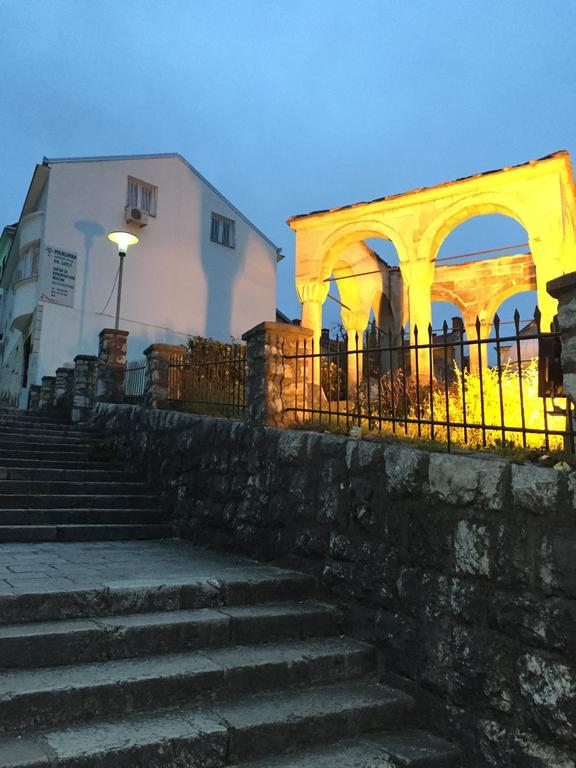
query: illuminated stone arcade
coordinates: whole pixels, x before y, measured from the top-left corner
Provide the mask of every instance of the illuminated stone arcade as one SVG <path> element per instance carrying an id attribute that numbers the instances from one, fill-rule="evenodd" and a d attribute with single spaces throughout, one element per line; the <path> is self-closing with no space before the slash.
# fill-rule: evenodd
<path id="1" fill-rule="evenodd" d="M 302 325 L 313 330 L 315 343 L 319 343 L 322 325 L 322 308 L 332 277 L 337 283 L 343 305 L 342 322 L 347 332 L 350 347 L 355 348 L 356 334 L 360 345 L 372 311 L 380 328 L 398 328 L 408 322 L 413 343 L 415 325 L 420 329 L 420 343 L 431 322 L 432 301 L 449 301 L 459 308 L 470 336 L 475 339 L 475 318 L 480 317 L 483 339 L 489 334 L 495 312 L 502 301 L 522 291 L 536 289 L 544 328 L 548 327 L 556 312 L 557 302 L 546 291 L 546 282 L 560 275 L 576 270 L 576 192 L 569 152 L 562 151 L 528 163 L 350 206 L 291 217 L 288 222 L 296 234 L 296 287 L 302 306 Z M 475 216 L 494 213 L 506 215 L 520 223 L 529 235 L 529 253 L 436 267 L 437 254 L 446 236 L 463 221 Z M 380 237 L 392 242 L 398 254 L 399 269 L 389 268 L 363 241 Z M 419 370 L 427 376 L 429 369 L 428 351 L 419 353 Z"/>

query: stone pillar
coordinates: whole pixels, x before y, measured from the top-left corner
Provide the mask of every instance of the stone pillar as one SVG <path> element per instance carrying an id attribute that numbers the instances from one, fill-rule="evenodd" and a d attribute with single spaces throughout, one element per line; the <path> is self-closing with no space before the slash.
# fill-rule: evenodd
<path id="1" fill-rule="evenodd" d="M 103 329 L 99 335 L 99 345 L 95 399 L 102 402 L 120 403 L 123 399 L 123 387 L 126 364 L 128 331 L 109 329 Z"/>
<path id="2" fill-rule="evenodd" d="M 39 401 L 39 410 L 51 410 L 54 405 L 54 401 L 56 378 L 55 376 L 44 376 L 41 380 L 41 385 Z"/>
<path id="3" fill-rule="evenodd" d="M 348 398 L 353 396 L 359 383 L 362 383 L 363 369 L 363 348 L 364 332 L 368 324 L 369 318 L 369 312 L 342 309 L 341 315 L 343 324 L 346 330 L 347 336 L 347 348 L 349 353 L 347 357 L 348 387 Z"/>
<path id="4" fill-rule="evenodd" d="M 480 339 L 488 339 L 490 335 L 492 325 L 491 318 L 487 317 L 486 313 L 481 311 L 480 314 L 474 312 L 468 313 L 463 313 L 463 318 L 464 326 L 468 340 L 476 341 L 478 338 L 476 323 L 477 317 L 480 321 Z M 471 373 L 478 373 L 481 361 L 483 372 L 488 368 L 488 350 L 491 344 L 469 344 L 469 369 Z"/>
<path id="5" fill-rule="evenodd" d="M 557 297 L 551 293 L 549 287 L 559 276 L 563 276 L 563 268 L 560 258 L 563 248 L 562 241 L 545 235 L 538 237 L 530 237 L 530 248 L 536 271 L 537 297 L 538 306 L 541 313 L 541 332 L 549 332 L 551 324 L 558 310 Z"/>
<path id="6" fill-rule="evenodd" d="M 264 322 L 245 333 L 241 338 L 247 342 L 246 407 L 248 420 L 265 426 L 286 427 L 297 421 L 309 420 L 311 416 L 303 413 L 302 409 L 311 407 L 313 394 L 316 398 L 320 397 L 320 386 L 316 383 L 314 394 L 312 390 L 310 361 L 286 357 L 304 352 L 304 341 L 310 354 L 313 330 L 289 324 L 270 322 Z M 318 407 L 319 402 L 317 398 L 314 407 Z"/>
<path id="7" fill-rule="evenodd" d="M 54 405 L 57 410 L 67 413 L 70 412 L 72 405 L 72 397 L 74 381 L 74 368 L 66 367 L 61 367 L 56 370 Z"/>
<path id="8" fill-rule="evenodd" d="M 28 410 L 38 410 L 39 406 L 41 387 L 40 385 L 30 385 L 29 393 Z"/>
<path id="9" fill-rule="evenodd" d="M 77 355 L 74 360 L 75 365 L 73 378 L 72 401 L 72 422 L 79 422 L 87 421 L 89 417 L 94 404 L 96 377 L 96 372 L 98 357 L 91 355 Z"/>
<path id="10" fill-rule="evenodd" d="M 556 278 L 547 283 L 547 290 L 551 297 L 558 301 L 558 323 L 560 330 L 562 348 L 561 353 L 561 358 L 563 373 L 563 384 L 564 390 L 575 403 L 576 401 L 576 272 L 572 272 Z M 542 331 L 548 331 L 546 327 L 542 324 Z"/>
<path id="11" fill-rule="evenodd" d="M 186 350 L 181 346 L 165 344 L 153 344 L 143 351 L 147 362 L 145 393 L 145 405 L 152 408 L 163 408 L 169 400 L 179 400 L 179 379 L 178 375 L 171 377 L 169 366 L 171 361 L 177 365 L 183 361 Z"/>
<path id="12" fill-rule="evenodd" d="M 418 345 L 429 345 L 429 326 L 432 322 L 431 305 L 431 289 L 434 277 L 434 262 L 426 259 L 419 258 L 400 264 L 402 276 L 408 287 L 409 320 L 410 328 L 410 345 L 415 343 L 414 328 L 418 328 Z M 429 382 L 430 366 L 430 358 L 429 349 L 418 350 L 418 374 L 425 382 Z M 416 372 L 416 351 L 411 350 L 411 372 L 413 376 Z"/>
<path id="13" fill-rule="evenodd" d="M 299 298 L 302 304 L 301 327 L 312 330 L 312 336 L 307 345 L 312 348 L 312 340 L 315 354 L 320 352 L 320 342 L 322 330 L 322 307 L 328 293 L 329 283 L 317 282 L 300 283 L 296 285 Z M 320 381 L 320 358 L 318 357 L 314 362 L 314 375 L 315 381 Z"/>

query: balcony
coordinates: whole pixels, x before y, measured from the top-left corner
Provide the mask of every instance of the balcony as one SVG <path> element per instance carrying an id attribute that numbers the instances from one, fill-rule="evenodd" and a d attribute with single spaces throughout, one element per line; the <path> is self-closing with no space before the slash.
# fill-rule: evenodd
<path id="1" fill-rule="evenodd" d="M 23 217 L 20 223 L 18 235 L 19 239 L 19 250 L 23 250 L 31 243 L 41 240 L 43 227 L 43 220 L 44 216 L 43 212 L 34 212 Z"/>
<path id="2" fill-rule="evenodd" d="M 14 285 L 14 297 L 12 309 L 12 317 L 11 328 L 24 332 L 29 324 L 33 312 L 36 307 L 38 300 L 38 275 L 18 281 Z"/>

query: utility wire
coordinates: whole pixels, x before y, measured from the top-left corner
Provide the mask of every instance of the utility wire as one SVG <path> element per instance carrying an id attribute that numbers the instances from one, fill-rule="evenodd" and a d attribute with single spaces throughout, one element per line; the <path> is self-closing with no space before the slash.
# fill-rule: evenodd
<path id="1" fill-rule="evenodd" d="M 109 296 L 102 310 L 95 314 L 104 314 L 112 298 L 116 284 L 118 279 L 119 271 L 119 267 L 118 267 L 114 280 Z"/>

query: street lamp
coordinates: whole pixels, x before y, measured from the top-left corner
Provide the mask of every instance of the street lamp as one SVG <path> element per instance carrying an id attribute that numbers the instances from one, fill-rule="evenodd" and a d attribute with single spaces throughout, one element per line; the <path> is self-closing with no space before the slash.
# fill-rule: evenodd
<path id="1" fill-rule="evenodd" d="M 116 309 L 115 330 L 119 329 L 121 297 L 123 270 L 123 261 L 129 246 L 137 244 L 140 240 L 136 235 L 122 231 L 113 231 L 108 234 L 108 239 L 117 244 L 120 261 L 118 275 L 117 304 Z"/>

